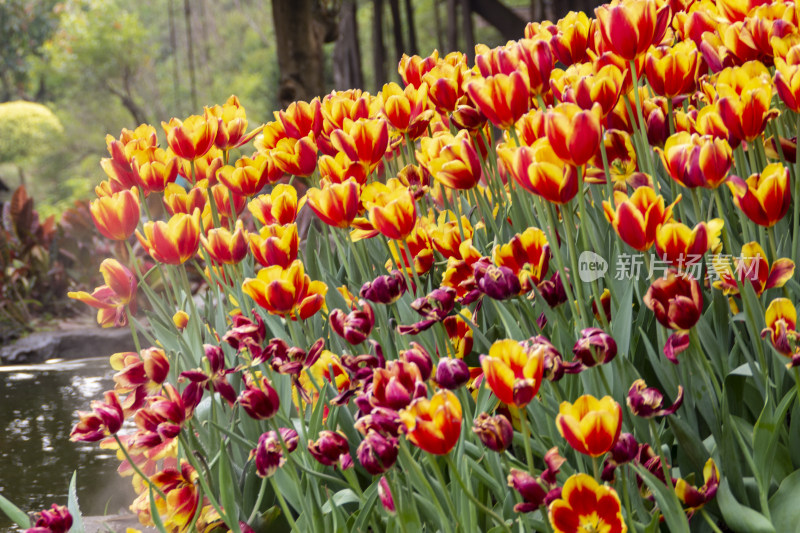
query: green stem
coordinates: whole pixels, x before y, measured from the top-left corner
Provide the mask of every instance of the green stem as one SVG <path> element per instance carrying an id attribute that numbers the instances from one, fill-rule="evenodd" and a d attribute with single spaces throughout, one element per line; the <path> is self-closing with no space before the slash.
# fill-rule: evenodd
<path id="1" fill-rule="evenodd" d="M 706 522 L 707 523 L 714 533 L 723 533 L 720 529 L 713 521 L 705 509 L 701 509 L 701 514 Z"/>
<path id="2" fill-rule="evenodd" d="M 458 471 L 458 469 L 450 454 L 445 455 L 445 459 L 453 476 L 461 487 L 468 498 L 480 509 L 486 514 L 492 517 L 493 520 L 507 532 L 511 533 L 511 529 L 506 524 L 504 520 L 492 510 L 474 496 L 462 479 Z"/>
<path id="3" fill-rule="evenodd" d="M 276 482 L 273 477 L 270 477 L 269 480 L 272 486 L 277 499 L 282 510 L 286 518 L 290 525 L 292 531 L 300 531 L 296 523 L 280 490 Z"/>
<path id="4" fill-rule="evenodd" d="M 520 423 L 522 431 L 526 462 L 529 472 L 534 476 L 534 469 L 533 456 L 530 442 L 531 436 L 531 429 L 527 417 L 527 410 L 526 406 L 518 407 L 520 414 Z"/>
<path id="5" fill-rule="evenodd" d="M 136 473 L 136 474 L 140 476 L 144 482 L 154 490 L 166 501 L 166 496 L 164 492 L 147 477 L 133 460 L 129 454 L 126 447 L 125 447 L 116 433 L 113 436 L 117 444 L 128 462 Z"/>
<path id="6" fill-rule="evenodd" d="M 427 461 L 439 483 L 447 506 L 454 520 L 458 521 L 459 514 L 456 509 L 449 492 L 441 470 L 438 464 L 438 460 L 436 456 L 432 454 L 427 454 Z"/>

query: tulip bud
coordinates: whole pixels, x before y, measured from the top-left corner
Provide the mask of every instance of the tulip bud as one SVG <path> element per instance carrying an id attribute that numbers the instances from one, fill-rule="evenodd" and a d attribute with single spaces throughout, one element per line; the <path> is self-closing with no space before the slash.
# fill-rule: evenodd
<path id="1" fill-rule="evenodd" d="M 399 448 L 399 443 L 397 438 L 384 436 L 374 430 L 370 430 L 365 438 L 359 446 L 357 450 L 357 455 L 360 462 L 367 472 L 373 475 L 378 475 L 387 471 L 396 461 Z"/>
<path id="2" fill-rule="evenodd" d="M 699 283 L 689 275 L 681 275 L 671 270 L 665 276 L 654 280 L 643 299 L 645 305 L 655 313 L 656 318 L 664 327 L 683 331 L 691 329 L 698 321 L 702 312 L 703 306 L 702 290 Z"/>
<path id="3" fill-rule="evenodd" d="M 463 360 L 454 358 L 444 358 L 439 361 L 436 372 L 435 381 L 441 387 L 450 390 L 454 390 L 464 385 L 469 381 L 470 375 L 468 366 Z"/>
<path id="4" fill-rule="evenodd" d="M 632 434 L 628 433 L 622 433 L 617 441 L 610 451 L 610 455 L 605 460 L 601 477 L 602 480 L 610 482 L 614 480 L 614 474 L 617 467 L 630 462 L 637 458 L 639 450 L 639 445 Z"/>
<path id="5" fill-rule="evenodd" d="M 353 466 L 352 458 L 349 453 L 349 446 L 346 437 L 340 433 L 328 430 L 322 430 L 317 441 L 309 441 L 308 445 L 308 449 L 311 454 L 317 461 L 326 466 L 339 466 L 343 471 Z"/>
<path id="6" fill-rule="evenodd" d="M 42 511 L 35 514 L 35 527 L 28 531 L 58 533 L 67 533 L 71 528 L 73 523 L 73 519 L 67 507 L 52 504 L 51 509 Z"/>
<path id="7" fill-rule="evenodd" d="M 278 393 L 270 384 L 266 378 L 262 378 L 260 382 L 252 383 L 248 383 L 244 391 L 241 392 L 238 399 L 239 403 L 250 417 L 257 420 L 265 420 L 270 418 L 276 414 L 280 405 L 280 399 Z"/>
<path id="8" fill-rule="evenodd" d="M 371 306 L 363 300 L 359 300 L 358 305 L 362 308 L 356 309 L 345 315 L 345 313 L 339 309 L 332 311 L 330 315 L 330 322 L 332 327 L 337 334 L 351 344 L 355 345 L 365 341 L 371 332 L 374 325 L 374 314 Z"/>
<path id="9" fill-rule="evenodd" d="M 515 505 L 514 510 L 520 513 L 532 512 L 537 510 L 544 504 L 547 493 L 537 480 L 537 479 L 528 473 L 517 469 L 511 469 L 507 479 L 508 485 L 518 492 L 524 501 Z"/>
<path id="10" fill-rule="evenodd" d="M 632 385 L 628 392 L 626 402 L 632 414 L 645 418 L 652 418 L 658 416 L 667 416 L 675 413 L 682 404 L 683 400 L 683 389 L 679 384 L 677 397 L 672 406 L 668 408 L 664 408 L 663 404 L 664 398 L 660 391 L 654 388 L 647 387 L 644 380 L 638 379 Z"/>
<path id="11" fill-rule="evenodd" d="M 598 364 L 605 364 L 611 362 L 617 354 L 617 345 L 613 338 L 601 329 L 597 328 L 586 328 L 581 333 L 581 337 L 576 343 L 573 348 L 573 352 L 576 357 L 586 367 L 592 367 Z"/>
<path id="12" fill-rule="evenodd" d="M 421 380 L 426 382 L 432 373 L 433 363 L 430 354 L 419 344 L 415 342 L 410 342 L 410 349 L 406 350 L 400 352 L 400 359 L 409 363 L 415 364 L 419 370 Z"/>
<path id="13" fill-rule="evenodd" d="M 407 286 L 405 278 L 401 272 L 397 270 L 393 270 L 390 275 L 383 275 L 379 276 L 372 281 L 366 282 L 362 287 L 359 293 L 360 297 L 376 303 L 389 304 L 396 301 L 407 291 Z"/>
<path id="14" fill-rule="evenodd" d="M 275 431 L 270 431 L 262 434 L 259 439 L 257 447 L 252 453 L 255 455 L 255 460 L 257 475 L 263 478 L 271 477 L 278 469 L 284 465 L 286 460 Z"/>
<path id="15" fill-rule="evenodd" d="M 501 414 L 490 416 L 486 413 L 482 413 L 474 420 L 472 430 L 486 447 L 496 452 L 502 452 L 509 448 L 512 442 L 513 436 L 513 427 L 507 418 Z"/>
<path id="16" fill-rule="evenodd" d="M 183 331 L 188 324 L 189 316 L 185 311 L 179 310 L 172 316 L 173 323 L 178 330 L 179 331 Z"/>
<path id="17" fill-rule="evenodd" d="M 510 268 L 488 264 L 478 260 L 473 267 L 473 273 L 477 284 L 482 293 L 496 300 L 503 300 L 518 295 L 521 291 L 521 285 L 518 277 Z"/>
<path id="18" fill-rule="evenodd" d="M 395 503 L 389 486 L 387 481 L 385 477 L 381 477 L 378 487 L 378 492 L 381 503 L 386 511 L 393 515 L 396 513 Z"/>
<path id="19" fill-rule="evenodd" d="M 553 308 L 567 301 L 566 293 L 560 276 L 560 272 L 556 271 L 549 280 L 542 281 L 539 287 L 542 296 L 550 307 Z"/>

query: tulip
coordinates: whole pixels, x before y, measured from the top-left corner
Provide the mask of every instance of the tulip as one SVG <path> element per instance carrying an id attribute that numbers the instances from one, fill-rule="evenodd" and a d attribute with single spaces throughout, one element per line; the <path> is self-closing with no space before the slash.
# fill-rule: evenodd
<path id="1" fill-rule="evenodd" d="M 110 135 L 106 136 L 107 149 L 111 157 L 101 159 L 100 165 L 108 177 L 112 185 L 114 192 L 130 188 L 135 185 L 135 180 L 131 166 L 131 158 L 134 151 L 139 150 L 145 150 L 149 147 L 156 147 L 158 143 L 157 133 L 154 127 L 143 123 L 134 130 L 122 129 L 119 139 L 116 139 Z"/>
<path id="2" fill-rule="evenodd" d="M 714 286 L 723 290 L 725 294 L 738 294 L 740 290 L 739 286 L 749 280 L 757 296 L 761 296 L 765 290 L 772 288 L 781 288 L 792 278 L 795 268 L 794 262 L 787 258 L 776 259 L 771 266 L 766 259 L 766 255 L 760 245 L 756 242 L 751 242 L 743 245 L 740 255 L 734 259 L 735 268 L 732 272 L 729 265 L 722 261 L 718 261 L 712 264 L 721 278 L 714 282 Z"/>
<path id="3" fill-rule="evenodd" d="M 406 86 L 411 86 L 418 88 L 423 84 L 422 77 L 435 66 L 439 59 L 438 51 L 434 50 L 432 54 L 425 58 L 415 55 L 410 57 L 404 53 L 398 64 L 398 71 L 402 80 Z"/>
<path id="4" fill-rule="evenodd" d="M 762 337 L 768 336 L 773 347 L 782 355 L 786 357 L 790 357 L 796 352 L 795 347 L 798 336 L 796 329 L 797 317 L 797 313 L 795 307 L 789 299 L 785 298 L 776 298 L 770 302 L 765 315 L 766 328 L 761 333 Z"/>
<path id="5" fill-rule="evenodd" d="M 523 291 L 527 292 L 540 283 L 548 271 L 550 255 L 549 245 L 543 231 L 537 228 L 531 227 L 526 229 L 523 233 L 514 235 L 508 244 L 498 245 L 494 247 L 492 254 L 492 261 L 499 266 L 511 269 L 518 277 Z"/>
<path id="6" fill-rule="evenodd" d="M 273 417 L 277 413 L 280 406 L 280 398 L 277 392 L 266 378 L 257 379 L 253 379 L 245 375 L 245 388 L 240 394 L 238 398 L 238 402 L 249 416 L 256 420 L 267 420 Z"/>
<path id="7" fill-rule="evenodd" d="M 409 350 L 402 350 L 399 354 L 400 360 L 409 363 L 416 365 L 419 371 L 420 376 L 420 380 L 425 381 L 431 376 L 433 365 L 431 356 L 421 345 L 415 342 L 411 342 Z"/>
<path id="8" fill-rule="evenodd" d="M 259 222 L 264 225 L 276 224 L 285 225 L 295 222 L 298 204 L 297 191 L 293 186 L 285 184 L 276 184 L 269 195 L 265 194 L 252 198 L 248 203 L 247 208 Z"/>
<path id="9" fill-rule="evenodd" d="M 709 232 L 706 223 L 701 222 L 692 229 L 679 222 L 668 222 L 660 226 L 656 235 L 656 252 L 661 259 L 668 262 L 679 269 L 687 269 L 693 265 L 698 264 L 703 255 L 708 251 L 710 245 Z"/>
<path id="10" fill-rule="evenodd" d="M 700 186 L 711 189 L 715 188 L 725 181 L 732 164 L 732 150 L 726 139 L 720 139 L 707 135 L 702 136 L 685 132 L 680 132 L 670 136 L 667 140 L 663 150 L 657 149 L 665 168 L 670 176 L 682 186 L 692 188 Z"/>
<path id="11" fill-rule="evenodd" d="M 623 87 L 623 71 L 615 65 L 608 64 L 596 69 L 591 63 L 581 63 L 569 67 L 566 71 L 559 69 L 554 70 L 550 79 L 550 87 L 561 102 L 566 102 L 578 105 L 581 109 L 591 111 L 595 103 L 599 103 L 602 117 L 607 116 L 614 108 L 619 100 L 620 94 Z"/>
<path id="12" fill-rule="evenodd" d="M 696 44 L 690 40 L 688 41 L 680 41 L 672 47 L 665 46 L 654 48 L 647 54 L 645 63 L 647 79 L 655 94 L 669 98 L 693 93 L 696 89 L 699 70 L 702 66 Z"/>
<path id="13" fill-rule="evenodd" d="M 789 109 L 795 112 L 800 112 L 800 45 L 795 45 L 789 51 L 785 60 L 778 57 L 775 58 L 775 69 L 774 82 L 776 90 L 779 96 Z"/>
<path id="14" fill-rule="evenodd" d="M 574 198 L 578 191 L 579 179 L 577 168 L 559 158 L 555 153 L 547 137 L 536 140 L 531 147 L 511 148 L 498 145 L 498 156 L 505 165 L 511 175 L 519 185 L 530 192 L 537 194 L 550 202 L 558 204 L 565 204 Z"/>
<path id="15" fill-rule="evenodd" d="M 216 178 L 229 189 L 239 196 L 251 197 L 258 193 L 261 189 L 269 183 L 274 183 L 283 176 L 283 172 L 277 167 L 269 156 L 264 154 L 259 154 L 252 158 L 242 157 L 235 161 L 234 166 L 228 165 L 223 166 L 216 172 Z"/>
<path id="16" fill-rule="evenodd" d="M 107 258 L 101 264 L 100 268 L 105 284 L 98 287 L 90 294 L 83 291 L 66 293 L 69 298 L 76 299 L 98 309 L 97 322 L 103 327 L 120 327 L 128 324 L 126 309 L 132 314 L 136 312 L 136 293 L 138 285 L 135 275 L 115 259 Z"/>
<path id="17" fill-rule="evenodd" d="M 546 115 L 546 134 L 552 148 L 557 157 L 572 165 L 579 166 L 585 165 L 594 155 L 599 145 L 601 137 L 601 127 L 602 109 L 599 104 L 594 106 L 589 110 L 584 110 L 574 104 L 562 103 L 548 111 Z"/>
<path id="18" fill-rule="evenodd" d="M 367 300 L 377 303 L 388 304 L 393 303 L 399 299 L 407 290 L 407 285 L 404 277 L 401 272 L 397 270 L 393 270 L 389 275 L 382 275 L 364 284 L 359 292 L 359 296 Z"/>
<path id="19" fill-rule="evenodd" d="M 248 245 L 248 234 L 244 229 L 243 224 L 241 220 L 237 220 L 234 233 L 226 228 L 218 228 L 209 230 L 208 237 L 200 234 L 200 240 L 203 247 L 209 255 L 212 260 L 220 264 L 237 264 L 247 255 Z"/>
<path id="20" fill-rule="evenodd" d="M 447 346 L 447 354 L 451 357 L 462 359 L 471 353 L 474 341 L 473 340 L 474 335 L 471 326 L 466 322 L 476 319 L 468 309 L 463 309 L 459 314 L 446 317 L 442 322 L 450 342 Z"/>
<path id="21" fill-rule="evenodd" d="M 376 369 L 373 375 L 373 386 L 369 401 L 373 407 L 384 407 L 395 410 L 407 407 L 413 400 L 425 395 L 427 390 L 423 382 L 419 367 L 415 364 L 404 361 L 389 361 L 384 369 Z"/>
<path id="22" fill-rule="evenodd" d="M 181 460 L 177 468 L 173 467 L 165 468 L 151 477 L 150 481 L 167 497 L 163 500 L 160 495 L 154 493 L 155 501 L 151 503 L 149 499 L 149 491 L 143 490 L 139 497 L 145 500 L 140 504 L 135 501 L 131 508 L 136 509 L 139 504 L 148 509 L 155 507 L 161 516 L 164 529 L 170 531 L 187 531 L 200 506 L 200 490 L 198 480 L 198 474 L 187 461 Z"/>
<path id="23" fill-rule="evenodd" d="M 270 360 L 270 365 L 276 372 L 295 376 L 299 375 L 304 371 L 314 366 L 319 360 L 322 354 L 324 345 L 323 339 L 318 339 L 306 352 L 298 347 L 289 348 L 284 340 L 277 338 L 273 338 L 265 350 L 265 357 Z"/>
<path id="24" fill-rule="evenodd" d="M 587 394 L 579 397 L 573 404 L 565 401 L 560 404 L 559 413 L 556 418 L 556 424 L 560 434 L 565 438 L 570 446 L 580 453 L 594 457 L 598 457 L 610 450 L 619 437 L 621 426 L 622 409 L 609 395 L 599 399 Z"/>
<path id="25" fill-rule="evenodd" d="M 317 441 L 309 441 L 308 446 L 308 450 L 315 459 L 320 463 L 326 466 L 335 466 L 340 468 L 346 470 L 353 466 L 353 462 L 349 452 L 349 445 L 346 437 L 340 433 L 323 429 L 319 434 Z"/>
<path id="26" fill-rule="evenodd" d="M 168 384 L 163 387 L 161 395 L 148 397 L 148 402 L 145 407 L 138 410 L 134 416 L 134 421 L 138 429 L 132 438 L 131 447 L 135 450 L 150 450 L 173 441 L 180 433 L 183 424 L 193 411 L 191 405 L 187 405 L 182 397 L 173 386 Z"/>
<path id="27" fill-rule="evenodd" d="M 188 324 L 189 319 L 189 315 L 183 310 L 179 310 L 173 315 L 172 319 L 173 323 L 178 331 L 183 331 Z"/>
<path id="28" fill-rule="evenodd" d="M 140 204 L 137 190 L 134 186 L 131 190 L 123 190 L 106 197 L 102 197 L 90 202 L 89 209 L 93 222 L 102 235 L 113 240 L 127 240 L 134 232 L 140 220 Z"/>
<path id="29" fill-rule="evenodd" d="M 321 112 L 321 103 L 319 98 L 314 98 L 311 102 L 299 101 L 292 102 L 285 110 L 274 112 L 275 118 L 281 125 L 286 136 L 295 139 L 300 139 L 311 135 L 316 138 L 322 130 L 323 116 Z"/>
<path id="30" fill-rule="evenodd" d="M 359 461 L 368 473 L 372 475 L 379 475 L 387 471 L 396 461 L 399 449 L 399 443 L 397 438 L 389 436 L 385 436 L 374 430 L 370 430 L 357 449 L 357 456 Z"/>
<path id="31" fill-rule="evenodd" d="M 70 434 L 71 441 L 96 442 L 110 435 L 115 435 L 121 428 L 124 421 L 123 409 L 116 393 L 112 391 L 104 392 L 105 401 L 91 401 L 92 412 L 79 412 L 78 415 L 80 420 L 73 428 Z"/>
<path id="32" fill-rule="evenodd" d="M 438 322 L 441 322 L 453 309 L 457 292 L 453 289 L 449 287 L 443 287 L 435 289 L 429 294 L 413 301 L 411 307 L 423 317 L 423 320 L 409 326 L 398 326 L 397 331 L 401 334 L 417 334 L 428 329 Z"/>
<path id="33" fill-rule="evenodd" d="M 220 119 L 214 116 L 207 107 L 203 116 L 193 115 L 182 121 L 174 117 L 167 123 L 162 121 L 162 126 L 165 132 L 170 149 L 178 156 L 187 160 L 194 160 L 204 155 L 212 148 L 218 132 Z"/>
<path id="34" fill-rule="evenodd" d="M 621 433 L 619 439 L 610 451 L 604 462 L 601 479 L 605 481 L 613 482 L 616 468 L 621 465 L 629 463 L 635 460 L 639 454 L 640 446 L 631 433 Z"/>
<path id="35" fill-rule="evenodd" d="M 593 27 L 593 21 L 582 11 L 571 11 L 556 23 L 557 32 L 550 40 L 550 46 L 556 60 L 568 66 L 587 60 L 588 41 Z"/>
<path id="36" fill-rule="evenodd" d="M 403 89 L 395 83 L 384 84 L 381 94 L 382 108 L 382 114 L 391 126 L 400 132 L 408 135 L 411 141 L 415 140 L 424 134 L 433 116 L 433 112 L 428 105 L 428 86 L 423 82 L 418 86 L 408 85 Z"/>
<path id="37" fill-rule="evenodd" d="M 646 251 L 655 243 L 658 227 L 665 223 L 671 221 L 673 208 L 676 203 L 680 200 L 680 196 L 671 204 L 665 207 L 664 198 L 656 193 L 651 187 L 638 187 L 629 198 L 624 192 L 614 191 L 614 208 L 609 201 L 603 201 L 603 207 L 606 218 L 623 241 L 636 250 Z"/>
<path id="38" fill-rule="evenodd" d="M 470 374 L 468 366 L 462 359 L 452 358 L 441 358 L 436 369 L 435 381 L 440 387 L 450 390 L 455 390 L 465 385 L 470 380 Z"/>
<path id="39" fill-rule="evenodd" d="M 354 307 L 350 313 L 346 314 L 338 308 L 331 312 L 329 318 L 332 329 L 341 337 L 351 344 L 356 345 L 364 342 L 371 332 L 374 325 L 375 317 L 371 306 L 363 300 L 359 300 L 358 305 L 360 309 Z"/>
<path id="40" fill-rule="evenodd" d="M 569 477 L 563 486 L 561 497 L 550 504 L 549 511 L 549 520 L 555 533 L 573 533 L 584 530 L 604 531 L 610 533 L 626 533 L 628 529 L 622 515 L 619 497 L 613 488 L 605 485 L 600 485 L 590 475 L 579 473 Z"/>
<path id="41" fill-rule="evenodd" d="M 407 439 L 422 450 L 435 455 L 444 455 L 450 452 L 457 443 L 461 432 L 462 416 L 462 409 L 458 398 L 450 390 L 440 390 L 429 399 L 422 397 L 415 400 L 406 408 L 400 411 L 400 417 Z"/>
<path id="42" fill-rule="evenodd" d="M 304 320 L 318 312 L 324 304 L 324 299 L 327 292 L 327 285 L 320 281 L 311 281 L 309 276 L 305 274 L 303 265 L 299 260 L 295 260 L 285 269 L 278 265 L 268 267 L 260 269 L 256 278 L 246 278 L 241 289 L 259 305 L 272 314 L 287 316 Z"/>
<path id="43" fill-rule="evenodd" d="M 270 431 L 262 434 L 259 438 L 257 447 L 250 454 L 255 456 L 256 471 L 258 476 L 264 478 L 271 477 L 280 468 L 284 465 L 286 461 L 283 452 L 278 435 L 275 431 Z"/>
<path id="44" fill-rule="evenodd" d="M 643 299 L 646 306 L 655 313 L 657 321 L 667 328 L 682 331 L 690 330 L 698 321 L 702 312 L 703 304 L 702 290 L 697 280 L 686 274 L 679 274 L 670 269 L 666 275 L 653 281 Z"/>
<path id="45" fill-rule="evenodd" d="M 518 295 L 521 291 L 521 286 L 520 281 L 516 274 L 510 268 L 488 264 L 488 261 L 478 261 L 473 266 L 473 275 L 479 289 L 483 293 L 495 300 L 504 300 Z"/>
<path id="46" fill-rule="evenodd" d="M 196 209 L 192 215 L 180 214 L 173 215 L 168 222 L 158 221 L 148 221 L 143 226 L 144 236 L 137 230 L 136 235 L 141 245 L 151 256 L 157 262 L 174 265 L 182 264 L 196 255 L 200 242 L 200 212 Z"/>
<path id="47" fill-rule="evenodd" d="M 232 407 L 236 400 L 236 393 L 227 380 L 227 375 L 233 372 L 233 369 L 227 369 L 224 354 L 220 346 L 208 344 L 203 344 L 204 354 L 203 363 L 204 369 L 187 370 L 180 374 L 181 378 L 187 378 L 190 382 L 187 388 L 196 388 L 196 397 L 199 398 L 203 395 L 200 389 L 205 389 L 214 393 L 218 393 Z M 183 394 L 193 394 L 185 389 Z"/>
<path id="48" fill-rule="evenodd" d="M 141 389 L 148 395 L 152 395 L 160 390 L 168 375 L 170 364 L 164 351 L 160 348 L 152 347 L 138 352 L 122 352 L 113 354 L 110 358 L 110 365 L 116 372 L 113 377 L 115 384 L 115 391 L 119 394 L 127 394 Z M 135 394 L 128 397 L 122 406 L 126 413 L 133 408 L 127 403 Z"/>
<path id="49" fill-rule="evenodd" d="M 499 73 L 485 78 L 481 77 L 467 83 L 466 90 L 469 96 L 481 112 L 497 127 L 501 129 L 507 129 L 526 113 L 530 107 L 529 83 L 526 67 L 521 70 L 516 70 L 509 75 Z"/>
<path id="50" fill-rule="evenodd" d="M 700 487 L 696 487 L 689 484 L 682 478 L 677 480 L 675 484 L 675 492 L 679 499 L 683 504 L 688 506 L 688 511 L 691 513 L 701 509 L 704 505 L 713 499 L 716 494 L 719 484 L 719 472 L 713 459 L 709 459 L 706 463 L 703 470 L 704 484 Z"/>
<path id="51" fill-rule="evenodd" d="M 535 397 L 541 384 L 544 367 L 544 349 L 540 345 L 535 348 L 530 345 L 525 345 L 513 340 L 508 339 L 496 341 L 490 348 L 489 354 L 481 357 L 481 364 L 488 386 L 501 402 L 523 408 Z"/>
<path id="52" fill-rule="evenodd" d="M 26 530 L 26 533 L 67 533 L 72 529 L 73 519 L 67 507 L 52 504 L 51 509 L 45 510 L 35 514 L 34 527 Z"/>
<path id="53" fill-rule="evenodd" d="M 345 121 L 344 127 L 348 130 L 336 129 L 331 134 L 331 141 L 334 148 L 338 151 L 344 152 L 351 161 L 358 162 L 365 168 L 367 174 L 372 173 L 382 160 L 386 152 L 389 139 L 387 122 L 383 119 L 369 119 L 352 122 Z"/>
<path id="54" fill-rule="evenodd" d="M 444 114 L 452 112 L 456 107 L 458 101 L 464 94 L 464 65 L 458 64 L 454 65 L 445 61 L 439 61 L 436 65 L 423 75 L 422 80 L 428 85 L 429 89 L 428 97 L 439 113 Z"/>
<path id="55" fill-rule="evenodd" d="M 360 187 L 356 181 L 350 178 L 346 182 L 339 184 L 324 183 L 322 189 L 312 188 L 307 191 L 307 204 L 322 221 L 329 225 L 341 228 L 347 228 L 355 218 L 360 208 Z"/>
<path id="56" fill-rule="evenodd" d="M 783 218 L 788 211 L 791 201 L 791 193 L 789 187 L 789 169 L 784 167 L 781 163 L 772 163 L 763 169 L 761 173 L 752 174 L 746 181 L 733 175 L 727 182 L 737 207 L 751 220 L 757 224 L 766 227 L 772 227 Z"/>
<path id="57" fill-rule="evenodd" d="M 222 340 L 230 345 L 237 351 L 247 348 L 260 347 L 266 338 L 266 327 L 263 320 L 257 312 L 253 311 L 253 318 L 248 318 L 246 315 L 240 314 L 233 317 L 233 323 L 230 329 L 224 335 Z"/>
<path id="58" fill-rule="evenodd" d="M 586 367 L 592 367 L 599 364 L 606 364 L 612 361 L 617 355 L 617 345 L 612 337 L 601 329 L 597 328 L 586 328 L 581 333 L 581 337 L 575 344 L 573 348 L 573 352 L 576 358 Z"/>
<path id="59" fill-rule="evenodd" d="M 264 226 L 258 234 L 252 233 L 247 235 L 251 252 L 258 263 L 265 267 L 277 265 L 286 269 L 297 259 L 299 247 L 299 239 L 297 226 L 294 222 L 283 226 L 276 224 Z"/>
<path id="60" fill-rule="evenodd" d="M 369 214 L 370 224 L 388 239 L 403 240 L 411 233 L 416 223 L 416 206 L 410 191 L 397 180 L 393 179 L 386 184 L 375 182 L 371 183 L 364 188 L 361 195 L 362 202 Z"/>
<path id="61" fill-rule="evenodd" d="M 681 407 L 683 400 L 683 389 L 679 384 L 677 396 L 671 407 L 665 408 L 663 404 L 663 395 L 657 389 L 647 387 L 644 379 L 637 379 L 631 386 L 628 392 L 626 402 L 632 414 L 644 418 L 649 418 L 667 416 L 675 413 Z"/>
<path id="62" fill-rule="evenodd" d="M 455 137 L 447 133 L 439 133 L 432 137 L 422 137 L 420 149 L 416 151 L 416 157 L 421 166 L 435 179 L 446 187 L 463 190 L 471 189 L 477 184 L 482 175 L 479 157 L 466 131 L 462 129 Z"/>
<path id="63" fill-rule="evenodd" d="M 279 140 L 275 146 L 269 153 L 275 165 L 281 171 L 299 177 L 306 177 L 311 175 L 316 168 L 317 162 L 317 146 L 312 136 L 297 138 L 283 138 Z"/>
<path id="64" fill-rule="evenodd" d="M 332 183 L 342 183 L 349 179 L 353 179 L 361 185 L 366 185 L 368 178 L 368 174 L 367 169 L 360 162 L 350 160 L 345 152 L 337 152 L 335 156 L 323 155 L 319 158 L 318 167 L 321 179 L 327 180 Z"/>
<path id="65" fill-rule="evenodd" d="M 770 108 L 772 96 L 772 85 L 769 78 L 757 77 L 746 83 L 739 94 L 725 85 L 717 85 L 720 97 L 716 103 L 716 107 L 726 128 L 729 132 L 729 136 L 739 141 L 751 142 L 762 134 L 769 120 L 779 115 L 779 110 Z"/>
<path id="66" fill-rule="evenodd" d="M 659 8 L 655 0 L 622 0 L 622 1 L 602 6 L 595 9 L 599 35 L 606 46 L 615 53 L 627 61 L 634 60 L 646 52 L 651 45 L 660 43 L 665 34 L 670 16 L 670 7 L 666 4 Z"/>
<path id="67" fill-rule="evenodd" d="M 153 192 L 163 192 L 168 184 L 175 181 L 178 174 L 177 158 L 163 149 L 149 146 L 147 149 L 134 152 L 131 159 L 134 178 L 137 184 L 147 196 Z"/>
<path id="68" fill-rule="evenodd" d="M 473 422 L 472 430 L 486 447 L 495 452 L 501 453 L 511 446 L 513 437 L 513 428 L 510 422 L 504 415 L 500 414 L 492 416 L 486 413 L 481 413 Z"/>
<path id="69" fill-rule="evenodd" d="M 202 213 L 209 211 L 206 209 L 208 197 L 208 191 L 201 184 L 191 189 L 187 192 L 181 185 L 174 183 L 169 183 L 165 189 L 163 201 L 167 212 L 172 216 L 179 213 L 188 214 L 192 214 L 196 208 Z M 205 224 L 207 218 L 203 217 L 204 227 L 209 227 L 211 224 Z"/>
<path id="70" fill-rule="evenodd" d="M 231 95 L 226 102 L 222 106 L 216 105 L 210 109 L 211 114 L 219 119 L 219 126 L 214 142 L 215 146 L 223 150 L 227 150 L 240 147 L 248 143 L 260 132 L 263 126 L 256 128 L 250 132 L 246 133 L 248 123 L 246 117 L 245 109 L 241 106 L 237 96 Z"/>

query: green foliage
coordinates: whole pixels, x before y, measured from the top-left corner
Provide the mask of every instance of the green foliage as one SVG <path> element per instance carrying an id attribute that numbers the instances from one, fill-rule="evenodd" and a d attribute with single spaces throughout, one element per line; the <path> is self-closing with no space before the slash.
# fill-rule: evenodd
<path id="1" fill-rule="evenodd" d="M 29 159 L 45 153 L 60 139 L 63 129 L 60 121 L 46 106 L 36 103 L 21 101 L 15 101 L 0 104 L 0 163 L 22 163 Z"/>

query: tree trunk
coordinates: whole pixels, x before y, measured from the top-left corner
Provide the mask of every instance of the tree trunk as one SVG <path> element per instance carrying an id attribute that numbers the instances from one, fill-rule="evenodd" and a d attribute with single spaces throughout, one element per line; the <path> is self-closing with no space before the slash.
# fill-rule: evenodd
<path id="1" fill-rule="evenodd" d="M 173 64 L 172 84 L 173 84 L 174 112 L 178 115 L 182 115 L 180 92 L 179 84 L 180 80 L 179 59 L 176 28 L 175 21 L 173 0 L 168 0 L 168 9 L 169 41 L 172 54 Z"/>
<path id="2" fill-rule="evenodd" d="M 460 0 L 446 0 L 447 24 L 447 51 L 451 52 L 459 50 L 458 39 L 458 29 L 457 2 Z"/>
<path id="3" fill-rule="evenodd" d="M 463 27 L 465 43 L 465 54 L 471 64 L 473 62 L 475 53 L 475 41 L 472 17 L 472 11 L 470 5 L 470 0 L 460 0 Z"/>
<path id="4" fill-rule="evenodd" d="M 339 34 L 333 52 L 333 72 L 335 89 L 343 90 L 363 87 L 363 74 L 361 64 L 361 57 L 358 36 L 358 27 L 356 19 L 356 8 L 354 0 L 344 0 L 341 6 L 339 22 Z"/>
<path id="5" fill-rule="evenodd" d="M 470 0 L 470 5 L 473 11 L 484 19 L 491 25 L 498 29 L 504 38 L 510 40 L 520 39 L 523 35 L 526 22 L 504 4 L 498 0 Z M 448 0 L 448 2 L 452 2 L 456 0 Z M 545 7 L 548 5 L 545 1 Z"/>
<path id="6" fill-rule="evenodd" d="M 419 54 L 419 47 L 417 41 L 413 10 L 411 0 L 404 0 L 404 4 L 406 16 L 406 21 L 408 25 L 408 48 L 407 53 L 410 55 Z M 434 8 L 435 10 L 435 3 Z"/>
<path id="7" fill-rule="evenodd" d="M 197 90 L 194 57 L 194 51 L 192 30 L 191 17 L 191 5 L 190 0 L 184 0 L 184 15 L 186 28 L 187 46 L 187 55 L 190 84 L 192 108 L 192 113 L 198 113 L 198 108 Z"/>
<path id="8" fill-rule="evenodd" d="M 274 25 L 277 43 L 280 80 L 278 96 L 280 103 L 284 107 L 297 100 L 307 101 L 323 94 L 322 67 L 322 39 L 316 30 L 313 20 L 315 5 L 314 0 L 273 0 L 272 4 Z"/>
<path id="9" fill-rule="evenodd" d="M 383 34 L 383 17 L 384 5 L 383 0 L 373 0 L 374 9 L 373 30 L 373 67 L 375 74 L 376 93 L 387 82 L 387 76 L 385 68 L 386 57 Z"/>
<path id="10" fill-rule="evenodd" d="M 389 0 L 390 10 L 392 18 L 392 23 L 394 47 L 394 62 L 398 62 L 405 51 L 403 40 L 403 31 L 399 0 Z"/>
<path id="11" fill-rule="evenodd" d="M 440 0 L 433 0 L 433 9 L 434 21 L 436 37 L 437 49 L 441 52 L 445 52 L 445 45 L 443 39 L 444 32 L 442 28 L 439 3 L 440 5 Z M 427 55 L 428 51 L 425 51 Z"/>

